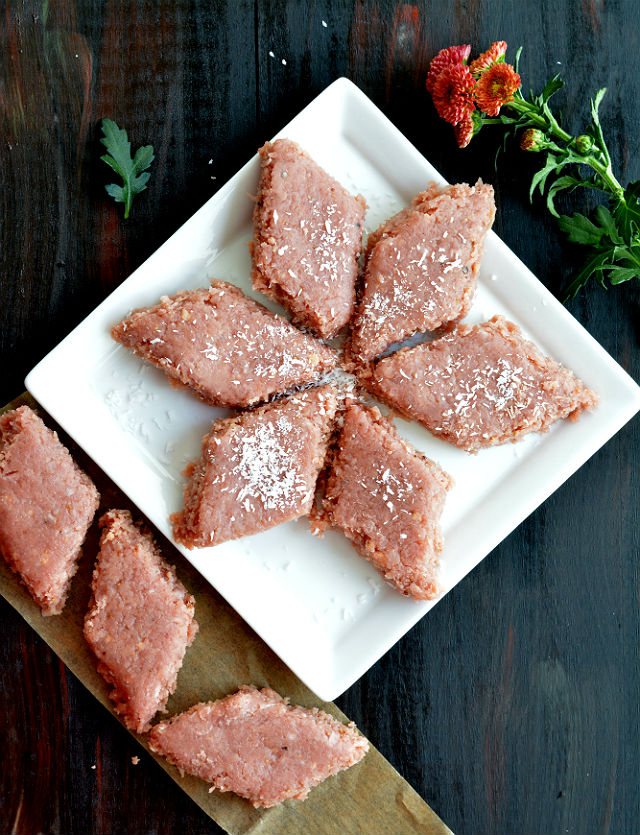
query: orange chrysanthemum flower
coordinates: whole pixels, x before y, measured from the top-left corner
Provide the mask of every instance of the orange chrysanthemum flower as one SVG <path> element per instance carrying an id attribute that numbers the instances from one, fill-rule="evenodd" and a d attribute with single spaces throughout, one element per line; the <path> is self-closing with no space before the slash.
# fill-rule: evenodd
<path id="1" fill-rule="evenodd" d="M 469 66 L 471 73 L 475 75 L 481 73 L 490 68 L 492 64 L 496 63 L 502 59 L 506 52 L 507 48 L 507 44 L 504 40 L 492 43 L 491 47 L 471 62 Z"/>
<path id="2" fill-rule="evenodd" d="M 431 61 L 428 75 L 426 81 L 426 87 L 429 92 L 432 93 L 439 75 L 448 66 L 454 64 L 463 64 L 468 59 L 471 49 L 471 45 L 462 45 L 458 46 L 452 46 L 441 50 Z"/>
<path id="3" fill-rule="evenodd" d="M 469 117 L 474 108 L 473 97 L 475 82 L 467 66 L 462 64 L 451 64 L 440 73 L 433 89 L 432 96 L 435 107 L 439 115 L 452 125 L 456 125 Z"/>
<path id="4" fill-rule="evenodd" d="M 474 134 L 474 123 L 471 115 L 467 115 L 461 122 L 454 126 L 454 135 L 459 148 L 464 148 L 468 146 Z"/>
<path id="5" fill-rule="evenodd" d="M 521 84 L 520 76 L 514 70 L 512 66 L 504 63 L 496 63 L 483 73 L 477 83 L 475 90 L 478 107 L 489 116 L 497 116 L 502 106 L 506 104 L 512 100 L 515 92 L 520 88 Z"/>

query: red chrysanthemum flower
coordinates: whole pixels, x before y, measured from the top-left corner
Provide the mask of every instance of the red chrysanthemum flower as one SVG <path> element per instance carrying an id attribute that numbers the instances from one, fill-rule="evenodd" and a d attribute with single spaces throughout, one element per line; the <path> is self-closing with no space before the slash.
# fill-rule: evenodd
<path id="1" fill-rule="evenodd" d="M 432 93 L 439 74 L 448 66 L 454 64 L 463 64 L 468 59 L 471 49 L 471 45 L 462 45 L 458 46 L 452 46 L 441 50 L 431 61 L 428 75 L 426 81 L 426 87 L 429 92 Z"/>
<path id="2" fill-rule="evenodd" d="M 504 63 L 496 63 L 483 73 L 477 83 L 475 90 L 478 107 L 489 116 L 498 116 L 501 107 L 513 99 L 514 94 L 521 86 L 520 76 L 514 70 L 512 66 Z"/>
<path id="3" fill-rule="evenodd" d="M 468 146 L 474 134 L 474 123 L 471 115 L 467 115 L 461 122 L 454 126 L 454 130 L 455 138 L 459 148 L 464 148 Z"/>
<path id="4" fill-rule="evenodd" d="M 471 62 L 469 67 L 472 74 L 476 74 L 481 73 L 490 68 L 491 65 L 501 60 L 507 51 L 507 44 L 504 40 L 492 43 L 491 47 Z"/>
<path id="5" fill-rule="evenodd" d="M 467 66 L 462 64 L 452 64 L 445 68 L 438 77 L 432 93 L 433 102 L 439 115 L 452 125 L 456 125 L 469 117 L 474 108 L 474 104 L 472 98 L 475 86 L 475 82 Z"/>

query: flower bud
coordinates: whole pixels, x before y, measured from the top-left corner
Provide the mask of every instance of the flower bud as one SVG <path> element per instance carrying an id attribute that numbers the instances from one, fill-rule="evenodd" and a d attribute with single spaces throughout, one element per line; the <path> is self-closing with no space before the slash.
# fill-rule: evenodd
<path id="1" fill-rule="evenodd" d="M 522 150 L 536 152 L 542 150 L 546 144 L 546 139 L 544 134 L 541 130 L 533 128 L 528 128 L 522 135 L 520 146 Z"/>
<path id="2" fill-rule="evenodd" d="M 464 119 L 454 126 L 454 134 L 459 148 L 463 148 L 467 147 L 474 135 L 474 123 L 472 118 L 468 116 Z"/>
<path id="3" fill-rule="evenodd" d="M 576 150 L 582 155 L 588 155 L 593 151 L 595 147 L 595 143 L 592 137 L 588 135 L 581 135 L 576 138 L 575 143 Z"/>

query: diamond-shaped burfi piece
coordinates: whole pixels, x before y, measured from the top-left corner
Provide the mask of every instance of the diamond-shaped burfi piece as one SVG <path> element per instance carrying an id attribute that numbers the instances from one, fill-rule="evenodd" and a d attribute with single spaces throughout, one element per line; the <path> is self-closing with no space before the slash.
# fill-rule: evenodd
<path id="1" fill-rule="evenodd" d="M 212 281 L 210 288 L 180 293 L 172 297 L 164 297 L 158 305 L 134 312 L 112 329 L 112 337 L 144 359 L 162 369 L 171 379 L 192 389 L 204 400 L 213 405 L 235 408 L 250 406 L 298 386 L 308 385 L 336 366 L 336 353 L 311 336 L 300 331 L 287 321 L 246 296 L 235 286 L 222 281 Z"/>
<path id="2" fill-rule="evenodd" d="M 308 513 L 312 505 L 317 477 L 323 465 L 336 407 L 336 394 L 333 386 L 325 385 L 284 398 L 251 411 L 214 422 L 209 433 L 204 439 L 200 460 L 186 470 L 191 477 L 184 490 L 184 509 L 172 516 L 175 540 L 190 548 L 212 546 L 228 540 L 257 533 Z"/>
<path id="3" fill-rule="evenodd" d="M 71 579 L 76 571 L 80 550 L 99 503 L 99 494 L 92 482 L 77 466 L 58 438 L 27 405 L 0 415 L 0 552 L 11 568 L 17 572 L 44 615 L 58 614 L 63 610 Z"/>
<path id="4" fill-rule="evenodd" d="M 572 372 L 544 355 L 536 345 L 523 337 L 518 327 L 501 316 L 495 316 L 488 322 L 473 326 L 458 326 L 450 335 L 396 353 L 377 362 L 364 382 L 371 391 L 405 416 L 421 423 L 433 434 L 468 451 L 516 440 L 529 432 L 544 432 L 555 422 L 563 418 L 577 419 L 583 410 L 594 407 L 599 399 Z"/>
<path id="5" fill-rule="evenodd" d="M 194 599 L 177 578 L 173 567 L 165 562 L 151 535 L 134 524 L 130 512 L 122 510 L 111 510 L 100 518 L 102 533 L 99 552 L 92 580 L 93 600 L 85 619 L 84 634 L 98 660 L 98 671 L 113 688 L 110 695 L 128 728 L 139 733 L 146 731 L 152 718 L 158 710 L 163 710 L 170 694 L 174 692 L 184 653 L 195 637 L 198 627 L 194 617 Z"/>
<path id="6" fill-rule="evenodd" d="M 358 733 L 353 723 L 345 726 L 325 712 L 291 705 L 273 690 L 243 687 L 236 693 L 220 700 L 196 705 L 189 710 L 155 726 L 149 736 L 150 747 L 181 770 L 211 783 L 222 792 L 231 791 L 251 801 L 255 807 L 272 807 L 288 799 L 304 800 L 311 789 L 329 777 L 354 765 L 364 757 L 369 747 L 367 740 Z"/>
<path id="7" fill-rule="evenodd" d="M 372 562 L 376 567 L 399 591 L 416 599 L 430 599 L 438 595 L 437 570 L 442 543 L 439 521 L 452 480 L 436 464 L 420 454 L 401 438 L 391 422 L 382 417 L 378 409 L 355 404 L 347 408 L 343 427 L 337 441 L 326 484 L 323 509 L 329 522 L 342 530 L 364 557 Z"/>
<path id="8" fill-rule="evenodd" d="M 275 299 L 291 314 L 294 322 L 325 338 L 330 338 L 349 322 L 354 310 L 355 289 L 366 207 L 364 199 L 350 194 L 291 140 L 282 139 L 264 145 L 259 151 L 262 165 L 261 178 L 254 215 L 254 240 L 252 246 L 254 287 Z"/>
<path id="9" fill-rule="evenodd" d="M 411 206 L 389 220 L 373 234 L 365 273 L 364 286 L 355 319 L 349 349 L 350 358 L 357 363 L 363 363 L 383 353 L 391 344 L 402 341 L 418 332 L 432 331 L 447 323 L 461 319 L 470 310 L 476 286 L 476 276 L 482 255 L 484 238 L 493 221 L 495 210 L 492 186 L 479 183 L 472 187 L 464 184 L 449 186 L 438 192 L 431 188 L 415 197 Z"/>

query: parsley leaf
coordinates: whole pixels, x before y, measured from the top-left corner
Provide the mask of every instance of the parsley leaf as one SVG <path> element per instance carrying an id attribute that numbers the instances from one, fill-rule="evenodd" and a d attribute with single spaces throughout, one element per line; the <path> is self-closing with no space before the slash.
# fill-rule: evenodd
<path id="1" fill-rule="evenodd" d="M 103 137 L 100 141 L 106 148 L 108 153 L 102 156 L 101 160 L 111 167 L 123 180 L 123 186 L 113 183 L 105 186 L 106 191 L 117 202 L 125 203 L 124 219 L 128 219 L 134 196 L 144 190 L 151 174 L 146 170 L 154 159 L 154 150 L 152 145 L 139 147 L 132 159 L 131 154 L 131 146 L 126 131 L 119 128 L 117 124 L 110 119 L 104 118 L 101 124 Z"/>

